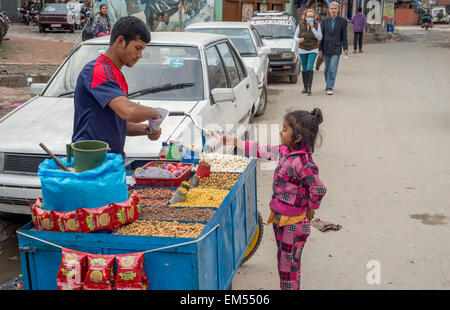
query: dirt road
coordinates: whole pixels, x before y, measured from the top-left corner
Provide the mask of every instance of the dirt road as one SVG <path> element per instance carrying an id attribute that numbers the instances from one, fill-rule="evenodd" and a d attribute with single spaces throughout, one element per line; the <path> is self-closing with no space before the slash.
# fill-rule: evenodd
<path id="1" fill-rule="evenodd" d="M 264 117 L 256 120 L 258 124 L 278 124 L 287 109 L 306 109 L 321 108 L 324 115 L 324 122 L 321 126 L 323 144 L 315 151 L 315 159 L 320 168 L 320 174 L 328 189 L 320 210 L 316 212 L 316 218 L 342 225 L 342 230 L 321 232 L 314 227 L 302 254 L 302 289 L 450 289 L 448 258 L 450 254 L 450 215 L 449 211 L 450 189 L 450 99 L 450 65 L 448 61 L 450 32 L 440 31 L 424 33 L 416 27 L 404 30 L 407 40 L 391 43 L 365 45 L 363 54 L 340 61 L 334 97 L 324 94 L 325 86 L 323 72 L 315 73 L 312 98 L 300 94 L 300 86 L 280 83 L 271 84 L 269 88 L 269 105 Z M 271 226 L 266 226 L 263 242 L 253 258 L 241 267 L 233 282 L 233 289 L 279 289 L 279 280 L 276 267 L 276 247 Z M 260 211 L 267 220 L 273 172 L 258 170 L 258 194 Z"/>

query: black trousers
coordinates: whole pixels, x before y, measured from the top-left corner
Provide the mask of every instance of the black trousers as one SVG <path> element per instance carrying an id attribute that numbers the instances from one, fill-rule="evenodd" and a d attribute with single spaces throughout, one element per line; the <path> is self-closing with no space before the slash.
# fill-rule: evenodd
<path id="1" fill-rule="evenodd" d="M 354 42 L 353 47 L 354 45 L 354 50 L 357 50 L 357 42 L 359 45 L 359 50 L 363 49 L 362 48 L 362 44 L 363 32 L 354 32 Z"/>

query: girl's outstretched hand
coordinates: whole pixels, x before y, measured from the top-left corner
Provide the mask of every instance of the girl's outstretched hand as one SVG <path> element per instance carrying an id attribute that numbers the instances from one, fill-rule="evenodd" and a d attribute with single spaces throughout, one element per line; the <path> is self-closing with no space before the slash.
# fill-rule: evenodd
<path id="1" fill-rule="evenodd" d="M 219 140 L 220 140 L 223 145 L 233 145 L 235 144 L 235 140 L 233 136 L 225 135 L 220 135 L 214 132 L 211 132 L 211 136 Z"/>

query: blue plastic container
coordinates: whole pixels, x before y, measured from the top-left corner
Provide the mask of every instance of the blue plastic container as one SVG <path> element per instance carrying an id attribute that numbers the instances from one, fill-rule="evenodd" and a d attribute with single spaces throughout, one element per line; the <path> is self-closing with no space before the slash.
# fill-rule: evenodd
<path id="1" fill-rule="evenodd" d="M 90 253 L 109 254 L 122 254 L 153 250 L 145 254 L 144 265 L 149 281 L 149 289 L 156 290 L 171 290 L 226 289 L 230 286 L 234 276 L 256 231 L 258 223 L 257 202 L 256 160 L 253 160 L 238 180 L 197 239 L 112 235 L 105 232 L 89 233 L 72 233 L 37 231 L 31 222 L 17 232 L 24 286 L 25 290 L 48 290 L 57 289 L 56 278 L 61 261 L 61 249 L 55 245 Z M 54 245 L 46 244 L 42 241 L 53 243 Z"/>
<path id="2" fill-rule="evenodd" d="M 120 203 L 128 199 L 128 194 L 126 180 L 126 172 L 121 154 L 108 154 L 104 163 L 95 169 L 87 170 L 80 173 L 74 173 L 58 170 L 60 168 L 53 159 L 48 159 L 40 164 L 38 173 L 41 183 L 43 202 L 43 208 L 47 210 L 64 211 L 62 212 L 71 211 L 81 208 L 96 208 L 104 206 L 110 203 Z M 60 158 L 61 162 L 68 167 L 73 167 L 73 161 L 69 165 L 66 158 Z"/>

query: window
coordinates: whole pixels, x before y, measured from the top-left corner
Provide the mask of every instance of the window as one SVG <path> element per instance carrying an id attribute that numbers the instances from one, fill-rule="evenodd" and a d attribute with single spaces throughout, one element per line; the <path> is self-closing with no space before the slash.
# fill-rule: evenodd
<path id="1" fill-rule="evenodd" d="M 237 52 L 231 48 L 231 49 L 235 63 L 236 63 L 240 78 L 241 82 L 246 76 L 247 78 L 247 72 L 244 65 L 243 65 Z"/>
<path id="2" fill-rule="evenodd" d="M 210 90 L 217 88 L 228 88 L 227 83 L 226 77 L 222 62 L 216 48 L 212 47 L 206 50 L 207 67 L 208 67 L 209 84 Z"/>
<path id="3" fill-rule="evenodd" d="M 252 30 L 254 37 L 255 35 L 255 40 L 258 47 L 262 47 L 263 45 L 263 44 L 259 35 L 255 29 L 253 27 Z"/>
<path id="4" fill-rule="evenodd" d="M 231 85 L 229 86 L 232 88 L 239 84 L 240 80 L 239 74 L 236 65 L 235 61 L 229 47 L 226 43 L 222 43 L 217 45 L 219 51 L 223 59 L 228 77 Z"/>

